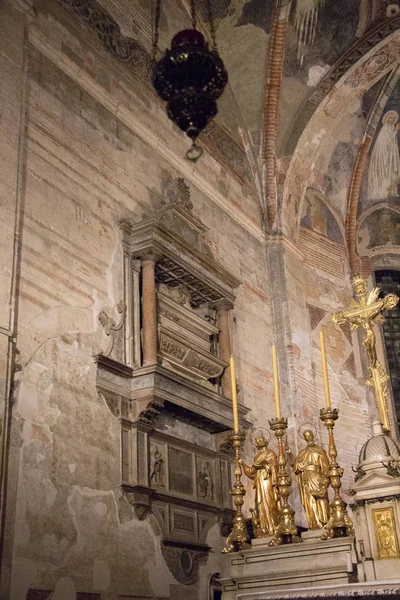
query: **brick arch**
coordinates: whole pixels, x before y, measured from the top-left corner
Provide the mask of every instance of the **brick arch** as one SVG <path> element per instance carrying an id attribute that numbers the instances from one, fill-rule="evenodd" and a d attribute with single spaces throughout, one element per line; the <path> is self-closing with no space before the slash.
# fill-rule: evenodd
<path id="1" fill-rule="evenodd" d="M 305 194 L 312 171 L 323 149 L 325 142 L 345 118 L 352 114 L 359 105 L 363 96 L 373 85 L 396 67 L 399 62 L 400 48 L 400 31 L 396 30 L 371 49 L 354 64 L 344 74 L 323 99 L 300 137 L 290 163 L 284 183 L 280 224 L 284 235 L 293 240 L 297 240 L 299 233 L 299 209 Z"/>

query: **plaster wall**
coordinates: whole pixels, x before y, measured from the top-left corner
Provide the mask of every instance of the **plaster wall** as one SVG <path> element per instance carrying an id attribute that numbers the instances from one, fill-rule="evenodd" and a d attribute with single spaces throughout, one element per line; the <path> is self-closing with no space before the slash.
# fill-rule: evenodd
<path id="1" fill-rule="evenodd" d="M 208 542 L 216 551 L 202 569 L 198 585 L 182 587 L 174 580 L 161 555 L 159 534 L 150 519 L 139 521 L 120 491 L 120 454 L 118 426 L 104 402 L 96 395 L 93 357 L 106 342 L 96 318 L 103 307 L 116 316 L 116 306 L 122 297 L 122 252 L 116 224 L 124 216 L 138 223 L 162 204 L 164 184 L 171 178 L 183 176 L 190 188 L 194 214 L 209 228 L 205 239 L 216 257 L 242 281 L 231 323 L 241 401 L 250 408 L 249 419 L 256 426 L 268 427 L 268 419 L 274 416 L 271 347 L 276 337 L 280 354 L 283 411 L 290 415 L 289 441 L 297 448 L 303 445 L 297 431 L 300 424 L 311 420 L 318 427 L 317 408 L 323 404 L 317 339 L 319 326 L 328 327 L 328 313 L 342 305 L 342 293 L 350 294 L 347 271 L 332 273 L 332 241 L 305 232 L 298 248 L 284 249 L 280 240 L 268 251 L 260 223 L 259 207 L 250 188 L 208 152 L 195 166 L 183 159 L 188 143 L 166 118 L 164 107 L 128 69 L 106 54 L 95 37 L 54 0 L 36 3 L 36 17 L 29 23 L 25 14 L 10 1 L 0 4 L 2 40 L 12 40 L 1 60 L 1 74 L 8 77 L 3 115 L 7 135 L 0 136 L 0 154 L 6 175 L 2 180 L 2 196 L 9 204 L 6 211 L 1 256 L 5 285 L 10 286 L 13 240 L 13 214 L 18 178 L 23 177 L 23 230 L 20 239 L 20 274 L 18 290 L 18 366 L 14 376 L 13 423 L 9 462 L 9 495 L 5 551 L 12 560 L 3 579 L 3 598 L 24 600 L 29 590 L 43 590 L 56 599 L 172 598 L 205 598 L 208 576 L 225 568 L 219 550 L 222 540 L 216 527 L 210 531 Z M 336 431 L 340 462 L 346 469 L 346 485 L 351 481 L 350 465 L 355 463 L 358 449 L 368 434 L 368 409 L 363 386 L 341 359 L 331 361 L 333 404 L 340 407 L 343 417 Z M 26 96 L 26 130 L 18 117 L 23 88 Z M 347 353 L 359 351 L 356 341 L 339 339 Z M 23 33 L 26 37 L 27 73 L 23 87 Z M 310 304 L 321 311 L 321 319 L 310 320 Z M 252 490 L 248 484 L 245 508 L 251 506 Z M 17 159 L 22 132 L 23 161 Z M 338 250 L 337 264 L 343 264 L 346 256 Z M 252 449 L 248 441 L 245 453 L 249 461 Z M 299 501 L 295 494 L 294 506 L 300 512 Z M 348 444 L 350 429 L 353 442 Z"/>
<path id="2" fill-rule="evenodd" d="M 186 142 L 166 118 L 163 109 L 116 61 L 109 58 L 93 37 L 56 2 L 37 3 L 35 20 L 27 28 L 26 130 L 23 161 L 19 170 L 16 161 L 8 167 L 9 174 L 24 174 L 24 219 L 20 264 L 18 340 L 20 371 L 16 377 L 13 412 L 13 443 L 9 477 L 16 486 L 15 504 L 11 503 L 6 516 L 15 529 L 6 542 L 6 551 L 12 555 L 12 569 L 7 573 L 11 588 L 3 596 L 21 600 L 36 589 L 55 598 L 92 598 L 91 594 L 101 594 L 101 598 L 198 597 L 206 594 L 207 575 L 221 571 L 219 554 L 208 562 L 199 584 L 182 588 L 172 576 L 161 555 L 159 536 L 148 520 L 140 522 L 121 493 L 119 425 L 95 390 L 95 366 L 91 357 L 107 344 L 96 318 L 101 308 L 114 312 L 122 293 L 122 253 L 116 223 L 125 216 L 137 223 L 163 203 L 163 187 L 170 178 L 184 175 L 190 186 L 194 212 L 210 228 L 205 237 L 217 257 L 243 282 L 238 297 L 233 332 L 242 397 L 262 415 L 272 410 L 271 379 L 266 370 L 272 337 L 267 293 L 268 279 L 257 206 L 241 183 L 209 155 L 195 168 L 183 159 Z M 119 117 L 123 108 L 140 116 L 144 131 L 140 136 Z M 167 157 L 148 144 L 150 135 L 171 148 L 171 155 Z M 218 194 L 236 210 L 236 219 L 214 201 Z M 24 15 L 7 3 L 1 9 L 12 12 L 24 32 Z M 7 124 L 16 138 L 19 134 L 18 121 L 11 114 Z M 214 546 L 223 543 L 218 530 L 209 532 Z M 200 172 L 202 190 L 192 180 Z M 1 149 L 11 159 L 7 140 Z M 7 265 L 11 251 L 2 253 Z M 11 24 L 4 33 L 13 37 Z M 12 233 L 2 236 L 12 242 Z M 187 171 L 179 170 L 179 159 Z M 258 237 L 248 230 L 258 230 Z"/>

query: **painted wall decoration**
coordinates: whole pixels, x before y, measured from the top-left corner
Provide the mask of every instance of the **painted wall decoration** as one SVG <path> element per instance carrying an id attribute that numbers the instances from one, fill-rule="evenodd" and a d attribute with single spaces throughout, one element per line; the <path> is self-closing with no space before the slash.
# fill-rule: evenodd
<path id="1" fill-rule="evenodd" d="M 302 64 L 304 53 L 304 46 L 313 42 L 315 37 L 316 30 L 318 19 L 319 8 L 325 4 L 325 0 L 299 0 L 296 5 L 294 19 L 296 32 L 298 39 L 298 58 Z"/>
<path id="2" fill-rule="evenodd" d="M 367 165 L 365 170 L 359 205 L 359 216 L 366 209 L 377 203 L 397 203 L 400 195 L 400 80 L 398 80 L 391 93 L 385 105 L 379 122 L 376 128 L 370 151 Z"/>
<path id="3" fill-rule="evenodd" d="M 336 61 L 356 39 L 357 24 L 359 19 L 359 7 L 357 1 L 349 2 L 345 0 L 336 0 L 332 2 L 317 0 L 299 0 L 296 4 L 291 16 L 291 29 L 289 33 L 285 64 L 285 76 L 298 79 L 308 86 L 310 85 L 310 70 L 319 67 L 321 75 Z"/>
<path id="4" fill-rule="evenodd" d="M 332 213 L 322 200 L 317 195 L 311 191 L 309 191 L 303 203 L 302 216 L 300 222 L 300 226 L 311 231 L 313 231 L 337 243 L 342 244 L 344 243 L 343 236 L 336 219 Z"/>
<path id="5" fill-rule="evenodd" d="M 398 135 L 400 129 L 399 116 L 397 110 L 388 110 L 383 116 L 381 126 L 376 137 L 374 145 L 371 153 L 368 172 L 368 199 L 373 200 L 387 200 L 385 199 L 396 197 L 398 193 L 398 186 L 400 182 L 400 161 Z"/>
<path id="6" fill-rule="evenodd" d="M 387 2 L 387 0 L 359 0 L 359 13 L 358 24 L 356 33 L 356 37 L 360 38 L 378 21 L 388 18 L 392 18 L 399 14 L 399 7 L 398 2 Z"/>
<path id="7" fill-rule="evenodd" d="M 400 213 L 394 211 L 387 208 L 383 208 L 373 212 L 362 222 L 358 237 L 358 250 L 360 254 L 368 254 L 371 249 L 383 246 L 400 246 Z"/>

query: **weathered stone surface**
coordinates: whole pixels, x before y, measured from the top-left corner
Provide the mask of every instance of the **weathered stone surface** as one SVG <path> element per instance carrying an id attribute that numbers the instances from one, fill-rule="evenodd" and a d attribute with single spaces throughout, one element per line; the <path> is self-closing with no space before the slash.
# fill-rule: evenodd
<path id="1" fill-rule="evenodd" d="M 266 164 L 257 164 L 263 121 L 266 49 L 275 16 L 265 13 L 271 3 L 224 0 L 215 4 L 218 43 L 230 73 L 231 87 L 221 102 L 219 119 L 204 135 L 205 155 L 195 166 L 183 159 L 187 142 L 168 120 L 163 106 L 143 83 L 143 65 L 125 64 L 107 52 L 96 34 L 56 0 L 39 0 L 33 12 L 30 2 L 6 0 L 0 3 L 0 174 L 0 372 L 1 422 L 9 461 L 1 595 L 12 600 L 55 598 L 161 598 L 195 600 L 207 597 L 209 576 L 224 571 L 218 527 L 200 519 L 202 542 L 215 550 L 198 568 L 199 581 L 186 585 L 173 578 L 161 550 L 163 500 L 157 520 L 141 497 L 132 505 L 120 487 L 128 456 L 121 456 L 121 421 L 139 421 L 161 447 L 168 435 L 196 448 L 199 458 L 192 468 L 206 475 L 208 457 L 216 458 L 221 441 L 213 432 L 232 427 L 230 399 L 221 398 L 212 406 L 215 390 L 180 385 L 180 374 L 173 380 L 161 372 L 145 373 L 140 381 L 132 375 L 141 363 L 139 308 L 125 301 L 126 240 L 121 239 L 120 221 L 129 218 L 134 226 L 163 210 L 177 191 L 171 183 L 179 181 L 190 190 L 192 219 L 205 225 L 189 242 L 202 257 L 201 274 L 207 279 L 207 261 L 219 264 L 241 284 L 229 320 L 241 410 L 256 427 L 266 427 L 274 415 L 271 344 L 278 345 L 283 413 L 289 416 L 289 444 L 298 445 L 298 426 L 307 421 L 316 425 L 321 443 L 326 445 L 326 433 L 317 418 L 323 395 L 318 334 L 325 331 L 333 404 L 341 409 L 336 435 L 340 463 L 345 469 L 343 489 L 346 498 L 359 449 L 366 438 L 375 407 L 364 389 L 365 363 L 356 334 L 333 327 L 328 318 L 349 294 L 347 205 L 350 182 L 363 175 L 356 163 L 361 140 L 379 133 L 388 96 L 396 106 L 398 90 L 374 87 L 398 62 L 399 37 L 395 18 L 382 43 L 378 38 L 379 21 L 369 48 L 366 39 L 373 23 L 366 21 L 359 45 L 330 72 L 330 65 L 351 45 L 360 15 L 354 6 L 343 14 L 331 3 L 319 8 L 316 38 L 300 66 L 297 54 L 298 32 L 289 18 L 290 3 L 280 2 L 279 17 L 288 24 L 288 37 L 274 42 L 280 53 L 287 49 L 281 101 L 275 103 L 279 133 L 267 142 L 274 145 L 272 182 L 279 196 L 277 225 L 290 239 L 265 229 L 260 209 L 268 204 L 260 176 Z M 358 225 L 360 264 L 369 277 L 375 268 L 399 268 L 397 195 L 379 204 L 367 198 L 364 182 Z M 98 4 L 111 13 L 125 37 L 133 37 L 148 56 L 151 50 L 150 3 L 103 0 Z M 177 1 L 163 11 L 161 41 L 166 46 L 179 25 L 189 25 L 185 5 Z M 161 410 L 172 394 L 190 409 L 198 398 L 197 413 L 205 418 L 203 429 Z M 198 502 L 217 501 L 217 495 L 192 477 Z M 295 485 L 292 500 L 298 523 L 304 522 Z M 102 388 L 92 356 L 103 353 Z M 175 233 L 185 227 L 167 213 L 164 221 Z M 145 395 L 155 382 L 164 397 L 150 399 Z M 246 483 L 245 511 L 253 502 L 252 484 Z M 124 343 L 136 326 L 136 339 L 128 354 Z M 208 335 L 198 339 L 198 347 L 210 350 Z M 132 329 L 119 328 L 121 318 L 132 319 Z M 247 439 L 244 452 L 248 458 L 254 451 Z M 339 38 L 328 28 L 334 17 Z M 5 421 L 8 407 L 12 410 L 11 427 Z M 145 469 L 149 456 L 141 456 L 143 474 Z M 174 485 L 179 488 L 179 473 L 175 473 Z M 226 280 L 216 286 L 226 292 Z M 219 490 L 226 502 L 228 489 Z M 208 330 L 215 335 L 215 320 Z"/>

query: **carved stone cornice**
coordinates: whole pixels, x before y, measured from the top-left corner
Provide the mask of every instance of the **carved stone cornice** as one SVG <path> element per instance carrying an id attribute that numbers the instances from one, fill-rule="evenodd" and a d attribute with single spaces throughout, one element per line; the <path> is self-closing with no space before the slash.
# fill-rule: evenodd
<path id="1" fill-rule="evenodd" d="M 233 428 L 231 401 L 217 393 L 212 389 L 190 380 L 180 374 L 157 365 L 139 368 L 134 370 L 101 355 L 97 355 L 94 359 L 97 365 L 96 385 L 98 392 L 103 395 L 109 409 L 115 417 L 126 418 L 132 423 L 146 423 L 152 425 L 159 412 L 167 414 L 212 433 L 219 433 L 229 431 Z M 247 429 L 251 427 L 251 423 L 244 418 L 250 409 L 239 403 L 239 416 L 241 428 Z M 130 404 L 129 417 L 124 403 L 124 410 L 117 407 L 115 398 Z"/>
<path id="2" fill-rule="evenodd" d="M 133 411 L 136 404 L 141 413 L 145 408 L 145 403 L 158 399 L 164 402 L 163 412 L 190 424 L 200 427 L 212 433 L 216 433 L 231 430 L 233 426 L 232 417 L 232 406 L 231 401 L 212 390 L 160 366 L 151 366 L 135 370 L 132 379 L 130 393 L 133 403 Z M 252 426 L 245 418 L 249 409 L 240 403 L 238 407 L 241 427 L 247 429 Z"/>
<path id="3" fill-rule="evenodd" d="M 93 361 L 97 364 L 98 368 L 111 373 L 114 373 L 122 377 L 127 378 L 132 377 L 133 372 L 132 368 L 119 362 L 109 357 L 100 354 L 92 356 Z"/>
<path id="4" fill-rule="evenodd" d="M 199 251 L 156 219 L 149 219 L 137 225 L 132 226 L 130 250 L 134 258 L 140 258 L 149 254 L 154 254 L 159 256 L 156 266 L 156 278 L 157 282 L 176 285 L 183 284 L 191 291 L 191 302 L 196 306 L 206 303 L 215 303 L 224 299 L 234 303 L 234 297 L 233 290 L 239 286 L 241 282 L 230 272 L 208 255 Z"/>

